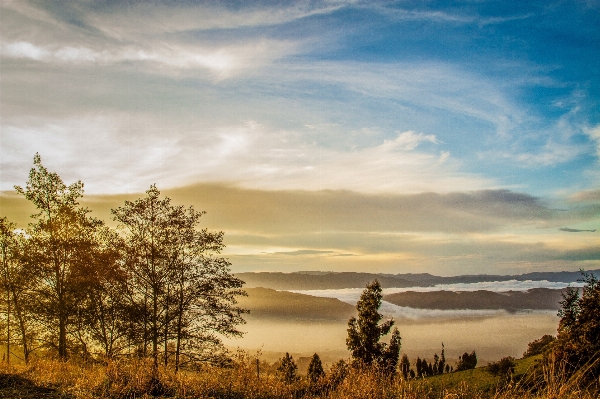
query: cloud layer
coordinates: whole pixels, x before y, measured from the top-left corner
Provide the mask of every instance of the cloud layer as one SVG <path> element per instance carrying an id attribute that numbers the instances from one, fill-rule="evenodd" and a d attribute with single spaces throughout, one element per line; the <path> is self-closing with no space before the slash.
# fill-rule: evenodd
<path id="1" fill-rule="evenodd" d="M 226 230 L 229 253 L 242 270 L 331 268 L 336 270 L 370 268 L 383 270 L 436 268 L 447 273 L 498 269 L 507 272 L 581 267 L 598 264 L 596 229 L 599 223 L 600 139 L 600 82 L 593 66 L 599 64 L 599 8 L 591 3 L 574 6 L 537 0 L 507 8 L 488 1 L 449 5 L 380 1 L 139 2 L 3 0 L 0 29 L 1 92 L 0 166 L 3 212 L 21 221 L 25 207 L 7 191 L 25 182 L 34 153 L 39 152 L 45 165 L 69 182 L 80 179 L 85 183 L 91 207 L 109 220 L 108 209 L 124 198 L 134 198 L 153 182 L 178 200 L 209 211 L 206 221 L 214 228 Z"/>

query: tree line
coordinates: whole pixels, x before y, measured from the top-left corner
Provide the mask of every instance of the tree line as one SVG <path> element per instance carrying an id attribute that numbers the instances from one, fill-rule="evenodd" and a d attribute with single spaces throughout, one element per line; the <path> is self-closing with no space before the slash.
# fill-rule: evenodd
<path id="1" fill-rule="evenodd" d="M 224 362 L 226 358 L 220 336 L 241 336 L 237 326 L 244 322 L 242 315 L 248 311 L 237 306 L 236 296 L 246 295 L 242 288 L 243 282 L 231 274 L 229 260 L 219 256 L 224 247 L 222 233 L 197 228 L 204 212 L 174 204 L 152 184 L 146 195 L 112 210 L 113 219 L 119 224 L 116 229 L 109 228 L 104 222 L 91 216 L 90 210 L 81 206 L 78 201 L 83 195 L 83 183 L 79 181 L 67 186 L 56 173 L 49 172 L 42 164 L 40 157 L 37 153 L 25 187 L 15 186 L 17 191 L 35 206 L 37 210 L 27 228 L 20 230 L 5 217 L 0 218 L 0 297 L 6 354 L 20 355 L 27 364 L 34 351 L 42 351 L 62 359 L 74 356 L 90 359 L 111 358 L 122 355 L 151 357 L 155 366 L 172 364 L 177 371 L 182 365 L 201 361 Z"/>

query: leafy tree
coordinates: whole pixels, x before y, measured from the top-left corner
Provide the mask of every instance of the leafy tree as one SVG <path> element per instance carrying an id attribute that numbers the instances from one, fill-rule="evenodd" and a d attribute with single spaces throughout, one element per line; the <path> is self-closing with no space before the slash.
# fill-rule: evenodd
<path id="1" fill-rule="evenodd" d="M 367 285 L 360 298 L 357 304 L 358 318 L 352 317 L 348 323 L 348 336 L 346 342 L 348 349 L 351 351 L 354 362 L 358 364 L 367 365 L 376 364 L 392 373 L 395 371 L 398 360 L 401 343 L 400 333 L 395 328 L 389 345 L 379 342 L 381 337 L 389 333 L 394 323 L 392 319 L 380 324 L 379 323 L 384 316 L 378 312 L 382 300 L 381 287 L 378 281 L 376 280 Z"/>
<path id="2" fill-rule="evenodd" d="M 533 341 L 528 344 L 528 348 L 526 352 L 524 352 L 523 357 L 527 357 L 534 356 L 540 354 L 553 343 L 557 339 L 551 335 L 545 335 L 538 339 Z"/>
<path id="3" fill-rule="evenodd" d="M 561 309 L 558 314 L 561 318 L 559 323 L 558 334 L 552 353 L 557 360 L 564 362 L 566 371 L 569 374 L 585 367 L 588 377 L 599 376 L 600 370 L 600 283 L 594 275 L 582 272 L 583 276 L 582 280 L 585 284 L 580 295 L 579 290 L 575 288 L 568 288 L 561 302 Z"/>
<path id="4" fill-rule="evenodd" d="M 5 293 L 6 332 L 6 361 L 10 365 L 11 345 L 11 317 L 12 313 L 11 304 L 11 287 L 14 274 L 14 270 L 16 267 L 18 257 L 16 247 L 16 239 L 14 231 L 16 226 L 8 221 L 6 217 L 0 218 L 0 249 L 1 281 L 1 287 Z"/>
<path id="5" fill-rule="evenodd" d="M 459 356 L 459 360 L 457 364 L 456 371 L 461 371 L 475 368 L 477 364 L 477 357 L 475 351 L 472 351 L 471 354 L 466 353 L 466 351 L 460 358 Z"/>
<path id="6" fill-rule="evenodd" d="M 74 320 L 81 309 L 82 300 L 85 295 L 94 264 L 95 232 L 102 222 L 88 216 L 89 210 L 80 207 L 77 201 L 83 194 L 83 183 L 79 181 L 67 186 L 56 173 L 51 173 L 42 165 L 40 156 L 36 154 L 34 158 L 34 167 L 30 171 L 25 189 L 15 185 L 16 190 L 35 205 L 39 212 L 31 216 L 36 220 L 27 228 L 28 240 L 26 262 L 36 280 L 30 282 L 34 292 L 35 304 L 34 310 L 38 319 L 43 322 L 50 333 L 48 342 L 57 348 L 59 357 L 64 360 L 67 356 L 67 339 Z M 54 341 L 55 336 L 59 342 Z"/>
<path id="7" fill-rule="evenodd" d="M 325 375 L 320 358 L 316 352 L 312 357 L 308 369 L 307 376 L 308 380 L 312 383 L 316 383 L 325 376 Z"/>
<path id="8" fill-rule="evenodd" d="M 26 241 L 24 234 L 16 232 L 16 225 L 8 221 L 7 217 L 1 217 L 0 222 L 0 290 L 3 300 L 6 329 L 6 362 L 10 363 L 11 346 L 13 342 L 13 331 L 17 332 L 20 337 L 19 342 L 23 349 L 23 359 L 27 365 L 30 354 L 34 350 L 33 343 L 34 336 L 33 321 L 28 300 L 28 294 L 31 277 L 28 270 L 23 261 Z"/>
<path id="9" fill-rule="evenodd" d="M 103 357 L 112 358 L 122 352 L 130 343 L 131 323 L 136 321 L 134 313 L 129 305 L 127 275 L 123 267 L 124 253 L 124 243 L 121 237 L 113 230 L 104 227 L 98 230 L 98 240 L 99 244 L 95 252 L 95 265 L 91 271 L 90 282 L 84 300 L 81 312 L 78 316 L 77 321 L 80 325 L 78 329 L 82 345 L 88 339 L 96 346 L 100 348 Z"/>
<path id="10" fill-rule="evenodd" d="M 297 374 L 297 366 L 293 359 L 293 357 L 286 352 L 285 356 L 280 360 L 280 364 L 277 369 L 277 372 L 280 378 L 284 380 L 287 383 L 292 383 L 298 379 Z"/>
<path id="11" fill-rule="evenodd" d="M 126 255 L 125 268 L 130 277 L 132 307 L 139 309 L 140 320 L 143 330 L 136 333 L 142 338 L 140 343 L 144 355 L 150 341 L 155 368 L 158 364 L 159 344 L 163 345 L 163 359 L 166 366 L 170 352 L 168 344 L 172 343 L 175 349 L 175 367 L 177 371 L 181 363 L 181 356 L 184 352 L 190 361 L 221 360 L 224 349 L 217 334 L 232 336 L 242 335 L 235 327 L 244 322 L 241 315 L 246 311 L 236 306 L 236 296 L 246 294 L 241 288 L 243 282 L 230 274 L 230 264 L 227 259 L 216 256 L 224 248 L 222 231 L 214 233 L 196 229 L 203 212 L 196 212 L 193 207 L 173 206 L 169 197 L 160 198 L 160 192 L 153 184 L 144 197 L 132 202 L 126 201 L 124 206 L 112 210 L 114 217 L 126 233 Z"/>

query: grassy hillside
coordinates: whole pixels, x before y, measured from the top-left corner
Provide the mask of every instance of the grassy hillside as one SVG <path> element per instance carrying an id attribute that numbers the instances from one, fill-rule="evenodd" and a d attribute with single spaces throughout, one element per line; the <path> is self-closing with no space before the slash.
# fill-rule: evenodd
<path id="1" fill-rule="evenodd" d="M 260 288 L 247 288 L 248 297 L 243 297 L 239 299 L 240 306 L 250 310 L 250 317 L 256 318 L 292 319 L 305 320 L 347 320 L 351 317 L 356 315 L 356 310 L 354 306 L 333 298 L 324 298 L 289 292 L 259 287 Z"/>
<path id="2" fill-rule="evenodd" d="M 386 378 L 374 369 L 349 369 L 343 378 L 330 372 L 317 384 L 310 384 L 305 377 L 288 383 L 262 366 L 257 375 L 256 358 L 241 354 L 231 367 L 223 368 L 206 366 L 194 371 L 185 370 L 176 374 L 170 369 L 160 367 L 157 375 L 153 374 L 150 360 L 124 359 L 103 364 L 84 363 L 72 361 L 40 360 L 28 367 L 8 367 L 0 363 L 0 397 L 29 398 L 115 399 L 136 398 L 210 398 L 287 399 L 291 398 L 320 399 L 506 399 L 520 398 L 533 399 L 596 399 L 598 392 L 591 389 L 578 390 L 568 384 L 541 386 L 535 393 L 518 384 L 506 384 L 500 388 L 498 379 L 485 372 L 482 368 L 440 376 L 406 381 L 401 378 Z M 517 374 L 528 368 L 537 359 L 526 359 L 518 362 Z"/>
<path id="3" fill-rule="evenodd" d="M 485 370 L 485 365 L 473 369 L 429 377 L 427 379 L 435 389 L 443 390 L 444 389 L 459 389 L 461 384 L 467 382 L 470 387 L 475 390 L 480 390 L 486 392 L 495 391 L 502 386 L 506 384 L 506 378 L 493 375 Z M 522 359 L 515 360 L 515 371 L 512 377 L 513 381 L 517 381 L 536 365 L 535 364 L 541 360 L 542 355 L 538 355 Z"/>

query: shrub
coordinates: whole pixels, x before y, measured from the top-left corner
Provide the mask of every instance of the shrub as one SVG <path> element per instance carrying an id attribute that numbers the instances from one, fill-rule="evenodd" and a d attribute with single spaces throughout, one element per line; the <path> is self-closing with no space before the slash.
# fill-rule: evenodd
<path id="1" fill-rule="evenodd" d="M 475 368 L 477 364 L 477 357 L 475 351 L 474 351 L 469 354 L 465 352 L 460 358 L 459 356 L 459 360 L 457 364 L 456 371 L 461 371 Z"/>
<path id="2" fill-rule="evenodd" d="M 490 363 L 486 366 L 486 371 L 487 371 L 497 376 L 506 376 L 514 373 L 515 362 L 513 357 L 505 357 L 500 360 L 501 361 Z"/>

